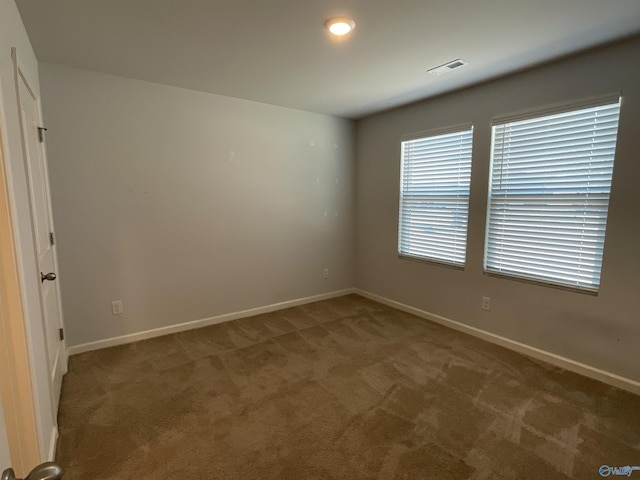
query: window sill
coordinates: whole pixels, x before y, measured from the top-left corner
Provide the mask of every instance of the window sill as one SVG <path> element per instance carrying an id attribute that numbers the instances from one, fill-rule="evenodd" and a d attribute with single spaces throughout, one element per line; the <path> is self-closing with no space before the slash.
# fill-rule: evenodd
<path id="1" fill-rule="evenodd" d="M 450 268 L 455 270 L 464 271 L 465 265 L 456 264 L 443 261 L 422 257 L 413 256 L 399 253 L 398 256 L 400 259 L 414 261 L 442 267 Z"/>
<path id="2" fill-rule="evenodd" d="M 484 275 L 503 279 L 516 281 L 539 286 L 552 288 L 565 291 L 593 296 L 598 296 L 598 290 L 590 289 L 583 287 L 572 286 L 564 284 L 545 281 L 528 278 L 510 274 L 484 270 Z"/>

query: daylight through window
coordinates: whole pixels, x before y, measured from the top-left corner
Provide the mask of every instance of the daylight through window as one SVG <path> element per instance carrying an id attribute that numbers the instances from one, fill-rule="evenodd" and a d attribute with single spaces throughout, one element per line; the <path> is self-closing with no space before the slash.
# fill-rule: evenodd
<path id="1" fill-rule="evenodd" d="M 418 138 L 405 139 L 402 143 L 402 155 L 400 196 L 399 249 L 400 255 L 457 265 L 465 265 L 466 250 L 473 127 L 467 126 Z"/>
<path id="2" fill-rule="evenodd" d="M 539 116 L 494 122 L 492 136 L 492 150 L 489 201 L 485 250 L 485 271 L 595 291 L 599 287 L 620 107 L 619 95 L 563 111 Z"/>

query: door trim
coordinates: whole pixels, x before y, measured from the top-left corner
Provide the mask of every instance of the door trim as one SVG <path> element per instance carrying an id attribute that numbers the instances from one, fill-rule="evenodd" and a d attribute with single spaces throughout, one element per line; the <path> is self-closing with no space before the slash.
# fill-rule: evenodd
<path id="1" fill-rule="evenodd" d="M 2 129 L 4 125 L 0 121 L 0 354 L 0 391 L 12 464 L 18 475 L 28 474 L 29 467 L 42 461 L 39 450 L 38 435 L 26 327 L 21 292 L 21 285 L 18 267 L 7 174 L 4 152 L 4 142 Z"/>
<path id="2" fill-rule="evenodd" d="M 36 236 L 34 214 L 34 196 L 29 178 L 31 174 L 27 155 L 26 134 L 24 130 L 21 90 L 21 83 L 25 87 L 29 95 L 34 99 L 36 106 L 36 120 L 38 124 L 42 125 L 42 113 L 40 100 L 32 87 L 32 83 L 21 66 L 16 48 L 12 47 L 11 52 L 14 71 L 14 83 L 16 95 L 22 150 L 22 157 L 25 172 L 32 246 L 34 253 L 38 251 Z M 47 329 L 45 311 L 42 293 L 39 288 L 38 300 L 42 332 L 44 336 L 44 348 L 47 384 L 47 394 L 51 419 L 51 435 L 57 439 L 58 434 L 57 421 L 57 407 L 59 400 L 55 393 L 52 375 L 52 368 L 47 337 Z M 43 144 L 39 144 L 38 149 L 45 167 L 45 176 L 44 180 L 46 184 L 49 221 L 51 228 L 53 223 L 51 207 L 51 201 L 48 180 L 48 170 Z M 39 436 L 40 452 L 41 456 L 50 455 L 46 460 L 54 460 L 56 441 L 50 441 L 47 446 L 44 432 L 37 432 L 43 434 Z M 60 343 L 60 357 L 57 361 L 62 361 L 62 374 L 66 374 L 67 364 L 67 354 L 64 341 Z M 57 289 L 58 311 L 60 318 L 60 327 L 64 326 L 61 307 L 60 288 Z M 55 248 L 52 245 L 54 267 L 57 271 L 58 266 Z M 39 279 L 40 275 L 37 258 L 36 260 L 35 271 L 31 272 Z M 40 395 L 38 399 L 33 397 L 33 405 L 36 410 L 36 401 L 44 396 Z M 41 412 L 36 411 L 36 422 L 43 420 L 37 414 Z M 36 424 L 41 428 L 47 428 L 40 423 Z M 29 346 L 32 340 L 29 336 Z M 38 407 L 44 408 L 44 403 Z M 32 389 L 33 395 L 37 392 Z M 26 276 L 30 272 L 25 272 Z"/>

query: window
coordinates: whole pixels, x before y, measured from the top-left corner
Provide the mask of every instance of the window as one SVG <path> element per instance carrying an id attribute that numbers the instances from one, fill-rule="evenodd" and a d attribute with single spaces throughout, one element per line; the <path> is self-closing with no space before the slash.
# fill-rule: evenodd
<path id="1" fill-rule="evenodd" d="M 492 136 L 492 156 L 485 256 L 485 271 L 593 291 L 599 287 L 620 106 L 619 95 L 576 106 L 569 110 L 549 112 L 545 116 L 523 117 L 494 122 Z"/>
<path id="2" fill-rule="evenodd" d="M 472 126 L 464 126 L 427 136 L 402 140 L 399 230 L 399 254 L 404 256 L 441 262 L 460 266 L 465 264 L 471 164 L 472 138 L 473 130 Z"/>

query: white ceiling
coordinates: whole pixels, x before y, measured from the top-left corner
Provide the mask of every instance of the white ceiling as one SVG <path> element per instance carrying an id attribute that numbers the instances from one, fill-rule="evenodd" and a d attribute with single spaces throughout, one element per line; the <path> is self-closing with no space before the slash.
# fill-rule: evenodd
<path id="1" fill-rule="evenodd" d="M 450 91 L 619 38 L 640 32 L 640 0 L 16 0 L 39 60 L 191 89 L 356 119 L 374 112 Z M 331 41 L 322 26 L 329 17 L 346 15 L 356 19 L 356 28 L 348 42 Z M 457 58 L 467 59 L 470 65 L 438 78 L 427 74 L 426 70 Z"/>

